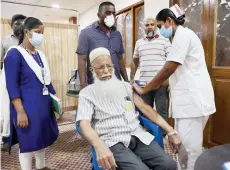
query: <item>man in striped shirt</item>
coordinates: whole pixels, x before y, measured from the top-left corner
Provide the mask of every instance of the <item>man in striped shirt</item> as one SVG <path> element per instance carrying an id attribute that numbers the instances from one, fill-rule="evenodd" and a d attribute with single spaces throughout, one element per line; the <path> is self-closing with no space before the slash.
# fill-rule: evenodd
<path id="1" fill-rule="evenodd" d="M 145 22 L 145 27 L 146 37 L 138 40 L 136 43 L 134 53 L 133 59 L 131 65 L 131 70 L 130 79 L 133 84 L 136 71 L 140 64 L 140 85 L 143 87 L 151 81 L 157 74 L 162 68 L 165 63 L 168 54 L 171 47 L 170 41 L 158 33 L 159 32 L 155 22 L 154 18 L 148 17 Z M 153 107 L 155 101 L 156 109 L 166 121 L 168 117 L 167 106 L 167 100 L 168 98 L 167 87 L 161 87 L 160 89 L 152 91 L 141 97 L 149 106 Z"/>
<path id="2" fill-rule="evenodd" d="M 94 84 L 88 86 L 81 91 L 79 97 L 79 101 L 77 117 L 76 121 L 80 124 L 82 134 L 95 149 L 99 166 L 104 169 L 131 170 L 147 170 L 151 169 L 158 170 L 176 170 L 176 164 L 170 156 L 166 154 L 160 146 L 154 141 L 154 137 L 141 126 L 138 118 L 138 114 L 135 110 L 135 105 L 142 111 L 144 115 L 164 129 L 166 133 L 170 133 L 169 140 L 175 147 L 175 151 L 178 151 L 180 144 L 180 140 L 171 126 L 156 112 L 149 106 L 143 102 L 141 98 L 136 94 L 133 93 L 132 88 L 130 84 L 117 79 L 114 73 L 114 69 L 110 55 L 110 52 L 105 48 L 100 47 L 93 50 L 90 55 L 91 70 L 94 76 L 95 81 Z"/>

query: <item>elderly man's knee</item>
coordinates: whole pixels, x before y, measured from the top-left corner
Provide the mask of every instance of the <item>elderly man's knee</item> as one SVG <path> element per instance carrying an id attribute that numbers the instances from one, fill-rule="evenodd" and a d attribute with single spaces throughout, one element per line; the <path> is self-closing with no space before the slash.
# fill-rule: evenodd
<path id="1" fill-rule="evenodd" d="M 160 166 L 162 170 L 177 170 L 177 164 L 176 163 L 171 156 L 167 155 L 168 156 L 165 156 L 163 161 L 162 162 Z"/>

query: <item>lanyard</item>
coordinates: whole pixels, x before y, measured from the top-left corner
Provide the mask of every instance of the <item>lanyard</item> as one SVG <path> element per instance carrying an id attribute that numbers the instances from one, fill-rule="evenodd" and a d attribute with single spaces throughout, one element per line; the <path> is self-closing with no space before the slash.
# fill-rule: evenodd
<path id="1" fill-rule="evenodd" d="M 45 84 L 45 71 L 43 67 L 42 66 L 42 62 L 37 51 L 36 52 L 35 57 L 37 58 L 39 66 L 40 66 L 42 74 L 43 81 L 44 83 L 44 87 L 46 87 Z"/>
<path id="2" fill-rule="evenodd" d="M 36 57 L 38 61 L 38 65 L 40 66 L 42 75 L 44 88 L 46 88 L 45 81 L 45 71 L 43 67 L 42 66 L 42 62 L 37 51 L 36 50 L 35 57 Z M 22 47 L 33 57 L 34 57 L 26 47 L 24 44 L 21 44 Z"/>

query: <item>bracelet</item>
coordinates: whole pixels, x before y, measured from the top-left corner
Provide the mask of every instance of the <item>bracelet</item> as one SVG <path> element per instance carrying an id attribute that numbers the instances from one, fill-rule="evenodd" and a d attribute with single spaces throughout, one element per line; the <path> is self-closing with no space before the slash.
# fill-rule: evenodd
<path id="1" fill-rule="evenodd" d="M 168 136 L 177 135 L 178 134 L 177 131 L 173 131 L 171 132 L 170 132 L 166 135 Z"/>

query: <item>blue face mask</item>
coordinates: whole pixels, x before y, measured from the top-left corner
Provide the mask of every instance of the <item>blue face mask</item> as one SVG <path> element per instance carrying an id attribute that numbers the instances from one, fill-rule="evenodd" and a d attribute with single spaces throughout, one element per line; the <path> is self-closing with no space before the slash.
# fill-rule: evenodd
<path id="1" fill-rule="evenodd" d="M 172 26 L 168 27 L 170 28 L 165 28 L 163 25 L 160 30 L 160 34 L 166 38 L 170 38 L 173 34 Z"/>

